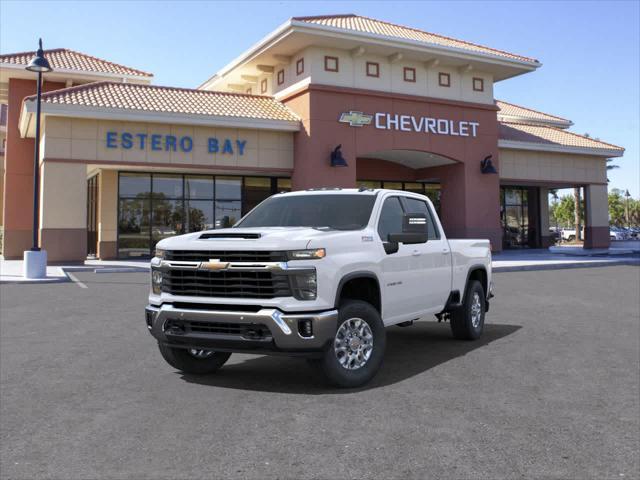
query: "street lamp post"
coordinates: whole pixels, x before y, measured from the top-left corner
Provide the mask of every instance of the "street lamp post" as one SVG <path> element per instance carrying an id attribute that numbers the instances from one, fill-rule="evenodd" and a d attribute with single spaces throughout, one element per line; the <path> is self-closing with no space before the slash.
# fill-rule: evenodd
<path id="1" fill-rule="evenodd" d="M 631 195 L 630 194 L 629 190 L 627 189 L 624 195 L 625 195 L 625 219 L 627 224 L 627 228 L 631 229 L 630 228 L 630 224 L 629 207 L 629 200 Z"/>
<path id="2" fill-rule="evenodd" d="M 52 69 L 44 54 L 42 47 L 42 41 L 40 38 L 38 50 L 26 68 L 27 71 L 37 72 L 37 92 L 36 115 L 36 124 L 34 152 L 33 200 L 33 235 L 32 248 L 24 253 L 24 278 L 46 278 L 47 252 L 40 249 L 38 232 L 39 228 L 39 160 L 40 138 L 41 106 L 42 74 L 47 72 L 51 72 Z"/>

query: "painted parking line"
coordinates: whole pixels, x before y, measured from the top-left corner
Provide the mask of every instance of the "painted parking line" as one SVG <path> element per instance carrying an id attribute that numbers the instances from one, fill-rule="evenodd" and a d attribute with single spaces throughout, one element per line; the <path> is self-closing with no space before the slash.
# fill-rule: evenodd
<path id="1" fill-rule="evenodd" d="M 87 285 L 82 282 L 73 274 L 69 272 L 66 272 L 68 277 L 78 286 L 81 288 L 87 289 L 88 288 Z"/>

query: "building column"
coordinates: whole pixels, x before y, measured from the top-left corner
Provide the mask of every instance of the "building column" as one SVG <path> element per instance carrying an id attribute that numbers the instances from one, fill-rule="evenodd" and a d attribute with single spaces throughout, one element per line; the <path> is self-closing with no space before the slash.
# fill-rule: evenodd
<path id="1" fill-rule="evenodd" d="M 87 189 L 86 165 L 75 163 L 57 163 L 44 161 L 41 166 L 41 193 L 40 197 L 41 225 L 40 235 L 42 248 L 47 251 L 49 261 L 54 262 L 85 261 L 87 254 L 87 233 L 86 229 Z"/>
<path id="2" fill-rule="evenodd" d="M 36 94 L 36 80 L 11 78 L 9 81 L 7 122 L 3 202 L 3 247 L 2 252 L 5 259 L 22 259 L 24 250 L 29 250 L 32 246 L 33 192 L 34 138 L 21 138 L 18 126 L 23 100 L 26 96 Z M 53 83 L 45 81 L 43 85 L 43 92 L 64 88 L 65 83 Z"/>
<path id="3" fill-rule="evenodd" d="M 451 165 L 422 169 L 417 171 L 417 178 L 438 178 L 441 185 L 441 213 L 440 218 L 447 237 L 456 238 L 490 239 L 493 252 L 502 251 L 502 229 L 500 225 L 500 188 L 498 175 L 492 174 L 481 174 L 478 164 L 470 162 L 466 164 L 458 163 Z"/>
<path id="4" fill-rule="evenodd" d="M 321 101 L 316 98 L 314 102 L 315 114 L 312 116 L 312 101 L 310 92 L 306 92 L 292 98 L 285 100 L 285 104 L 301 118 L 301 130 L 294 134 L 294 169 L 292 177 L 292 186 L 294 190 L 325 187 L 355 188 L 356 184 L 356 158 L 355 135 L 354 129 L 339 123 L 334 119 L 330 121 L 324 120 L 320 112 L 322 108 Z M 330 162 L 330 156 L 333 149 L 338 145 L 342 145 L 341 152 L 349 165 L 345 167 L 331 167 Z"/>
<path id="5" fill-rule="evenodd" d="M 550 228 L 549 221 L 549 188 L 539 187 L 539 213 L 540 235 L 541 248 L 547 248 L 554 244 L 553 238 L 549 229 Z"/>
<path id="6" fill-rule="evenodd" d="M 117 258 L 118 189 L 118 172 L 114 170 L 102 170 L 99 175 L 98 186 L 98 247 L 97 256 L 102 260 Z"/>
<path id="7" fill-rule="evenodd" d="M 584 188 L 585 196 L 585 233 L 584 248 L 608 248 L 610 245 L 608 203 L 608 196 L 607 185 L 588 185 Z"/>

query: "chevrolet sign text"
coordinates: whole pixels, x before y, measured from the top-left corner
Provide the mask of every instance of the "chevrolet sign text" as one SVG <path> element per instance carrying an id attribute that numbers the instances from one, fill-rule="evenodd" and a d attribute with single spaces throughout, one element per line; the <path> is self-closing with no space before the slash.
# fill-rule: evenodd
<path id="1" fill-rule="evenodd" d="M 426 117 L 417 117 L 410 115 L 402 115 L 379 112 L 374 115 L 369 114 L 359 111 L 351 111 L 347 112 L 343 112 L 339 118 L 339 123 L 348 123 L 350 126 L 359 128 L 373 123 L 376 129 L 404 131 L 407 132 L 419 132 L 441 135 L 445 135 L 467 137 L 476 137 L 478 132 L 479 122 L 465 121 L 458 121 Z"/>
<path id="2" fill-rule="evenodd" d="M 375 113 L 375 127 L 379 129 L 404 131 L 409 132 L 421 132 L 441 135 L 445 135 L 469 137 L 476 137 L 479 124 L 478 122 L 464 121 L 457 121 L 446 119 L 440 119 L 425 117 L 417 117 L 410 115 L 401 115 L 385 113 Z"/>

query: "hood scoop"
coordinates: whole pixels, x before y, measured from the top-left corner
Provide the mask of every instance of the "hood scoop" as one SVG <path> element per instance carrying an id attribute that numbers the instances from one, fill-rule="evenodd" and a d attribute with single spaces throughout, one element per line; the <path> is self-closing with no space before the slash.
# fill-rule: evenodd
<path id="1" fill-rule="evenodd" d="M 259 233 L 203 233 L 198 239 L 259 239 L 262 235 Z"/>

